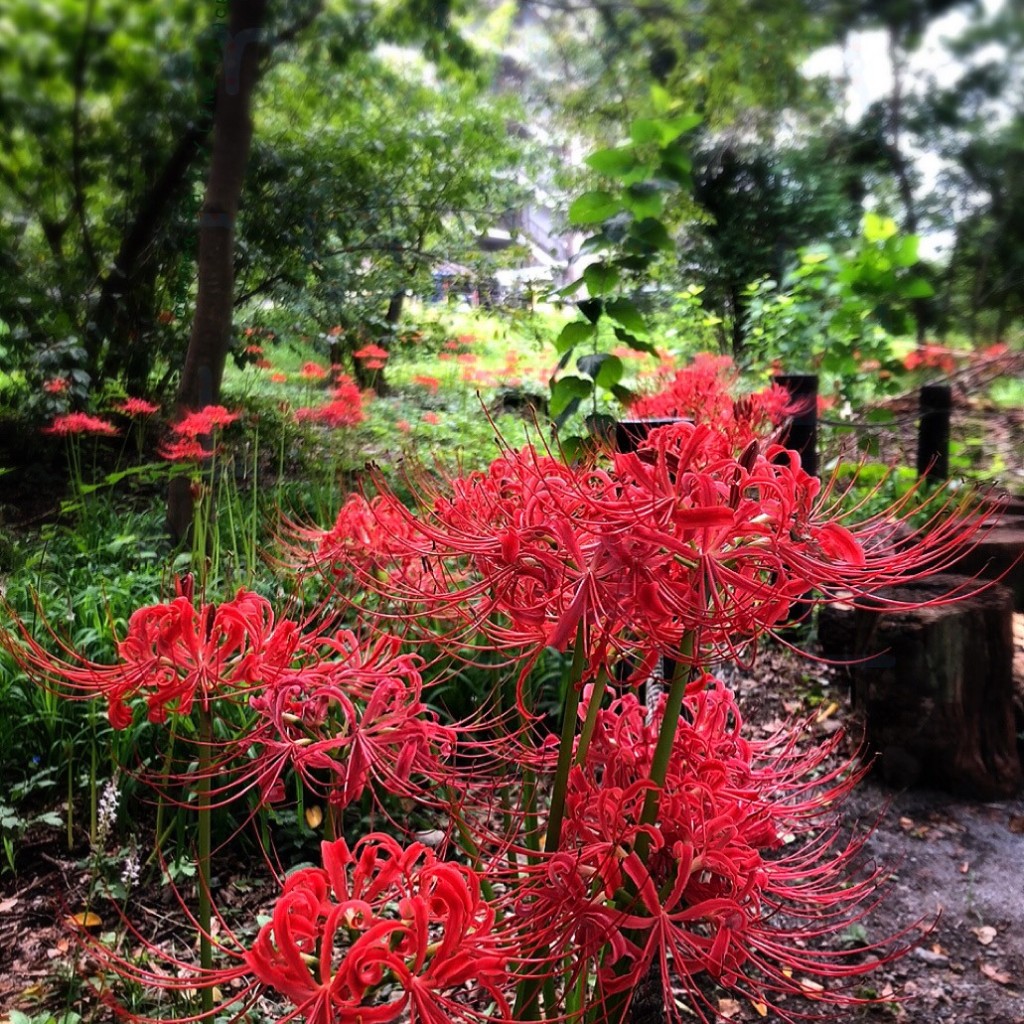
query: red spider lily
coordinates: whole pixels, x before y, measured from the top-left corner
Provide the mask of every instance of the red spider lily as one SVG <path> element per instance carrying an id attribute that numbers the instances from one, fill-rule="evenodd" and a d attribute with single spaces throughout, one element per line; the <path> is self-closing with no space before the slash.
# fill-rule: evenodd
<path id="1" fill-rule="evenodd" d="M 209 405 L 197 410 L 189 412 L 179 421 L 171 427 L 172 432 L 182 438 L 193 440 L 213 433 L 215 430 L 224 428 L 239 419 L 239 413 L 228 411 L 225 407 L 218 405 Z"/>
<path id="2" fill-rule="evenodd" d="M 925 344 L 913 350 L 904 357 L 903 364 L 905 369 L 912 370 L 920 367 L 938 369 L 945 373 L 951 373 L 956 368 L 958 353 L 944 346 L 933 344 Z"/>
<path id="3" fill-rule="evenodd" d="M 275 372 L 269 376 L 272 383 L 284 383 L 288 381 L 288 374 L 280 372 Z"/>
<path id="4" fill-rule="evenodd" d="M 423 414 L 422 421 L 430 425 L 438 425 L 441 421 L 441 417 L 435 412 L 428 411 Z"/>
<path id="5" fill-rule="evenodd" d="M 298 374 L 301 379 L 308 381 L 315 381 L 324 379 L 328 375 L 328 371 L 318 364 L 310 361 L 303 364 Z"/>
<path id="6" fill-rule="evenodd" d="M 731 392 L 735 387 L 738 376 L 729 357 L 700 353 L 690 365 L 678 371 L 668 383 L 655 393 L 641 397 L 630 405 L 630 416 L 644 419 L 681 418 L 709 424 L 729 436 L 733 444 L 741 447 L 754 437 L 763 436 L 794 411 L 787 391 L 776 383 L 762 391 L 733 399 Z"/>
<path id="7" fill-rule="evenodd" d="M 385 834 L 365 835 L 351 850 L 345 840 L 322 843 L 322 867 L 303 868 L 286 877 L 269 918 L 248 946 L 221 920 L 216 946 L 226 965 L 206 970 L 169 955 L 128 925 L 129 934 L 144 946 L 144 956 L 130 957 L 84 934 L 80 937 L 97 965 L 152 991 L 189 992 L 206 989 L 232 990 L 231 1003 L 214 1008 L 214 1013 L 235 1012 L 237 1019 L 265 993 L 284 997 L 292 1005 L 273 1020 L 281 1024 L 301 1018 L 309 1024 L 385 1024 L 398 1020 L 421 1024 L 512 1019 L 505 996 L 511 953 L 492 908 L 482 896 L 480 877 L 469 867 L 441 860 L 419 842 L 404 847 Z M 136 1020 L 150 1020 L 130 1014 L 107 998 L 112 1010 Z M 199 1018 L 178 1018 L 177 1024 Z"/>
<path id="8" fill-rule="evenodd" d="M 127 416 L 132 417 L 151 415 L 159 411 L 159 406 L 144 399 L 135 397 L 129 397 L 115 406 L 116 410 Z"/>
<path id="9" fill-rule="evenodd" d="M 70 387 L 70 382 L 67 378 L 57 377 L 44 382 L 42 386 L 44 391 L 50 394 L 62 394 L 67 392 Z"/>
<path id="10" fill-rule="evenodd" d="M 385 498 L 375 498 L 368 500 L 359 493 L 350 495 L 339 511 L 332 527 L 328 530 L 306 527 L 293 523 L 286 524 L 284 542 L 288 555 L 288 565 L 297 570 L 312 568 L 322 573 L 360 577 L 367 574 L 374 576 L 401 568 L 401 572 L 412 571 L 421 564 L 418 559 L 411 560 L 409 567 L 402 565 L 401 558 L 409 549 L 417 532 L 415 524 L 406 513 Z"/>
<path id="11" fill-rule="evenodd" d="M 117 730 L 130 726 L 133 717 L 130 702 L 144 697 L 149 720 L 162 723 L 170 713 L 187 714 L 196 700 L 205 708 L 213 698 L 240 694 L 251 686 L 253 661 L 259 656 L 265 658 L 274 632 L 274 618 L 268 601 L 252 593 L 240 590 L 234 599 L 219 605 L 206 604 L 196 608 L 184 593 L 168 603 L 143 607 L 132 614 L 125 637 L 117 643 L 117 661 L 113 664 L 96 664 L 64 646 L 60 656 L 52 655 L 22 629 L 23 642 L 13 648 L 15 656 L 29 674 L 66 695 L 107 699 L 110 722 Z"/>
<path id="12" fill-rule="evenodd" d="M 428 389 L 433 394 L 437 393 L 441 383 L 439 379 L 435 377 L 423 375 L 417 375 L 413 377 L 413 382 L 418 384 Z"/>
<path id="13" fill-rule="evenodd" d="M 207 448 L 197 439 L 182 439 L 164 442 L 158 448 L 158 454 L 166 460 L 176 462 L 200 462 L 212 458 L 215 453 L 215 448 Z"/>
<path id="14" fill-rule="evenodd" d="M 385 349 L 378 345 L 370 343 L 364 346 L 353 353 L 354 358 L 360 360 L 371 360 L 378 361 L 382 363 L 389 358 L 389 352 Z"/>
<path id="15" fill-rule="evenodd" d="M 98 417 L 81 412 L 73 412 L 55 417 L 50 425 L 42 429 L 43 433 L 59 436 L 71 436 L 89 434 L 107 436 L 116 436 L 119 432 L 114 425 Z"/>
<path id="16" fill-rule="evenodd" d="M 378 788 L 397 795 L 426 797 L 422 788 L 411 780 L 414 774 L 438 780 L 445 776 L 441 766 L 454 748 L 455 731 L 442 726 L 423 703 L 419 659 L 399 653 L 399 640 L 381 636 L 370 649 L 363 649 L 352 632 L 343 631 L 331 636 L 300 637 L 286 661 L 269 672 L 266 666 L 259 668 L 260 690 L 249 701 L 258 718 L 246 737 L 245 777 L 257 782 L 265 799 L 273 800 L 282 795 L 278 783 L 284 767 L 291 765 L 315 792 L 321 792 L 339 810 L 360 797 L 372 778 Z"/>
<path id="17" fill-rule="evenodd" d="M 699 692 L 691 694 L 676 734 L 655 825 L 640 825 L 648 770 L 661 724 L 630 693 L 599 713 L 593 740 L 582 763 L 573 769 L 560 852 L 536 868 L 516 903 L 525 941 L 535 941 L 533 959 L 556 958 L 571 950 L 590 962 L 603 998 L 632 991 L 654 966 L 661 971 L 667 1020 L 681 1021 L 675 993 L 686 992 L 688 1005 L 704 1021 L 717 1015 L 700 982 L 705 973 L 755 1003 L 775 1005 L 787 995 L 804 995 L 800 973 L 828 981 L 815 996 L 823 1001 L 856 1002 L 846 991 L 850 981 L 877 967 L 879 960 L 905 953 L 905 939 L 915 928 L 884 943 L 846 955 L 817 948 L 824 937 L 841 933 L 866 916 L 879 875 L 856 876 L 852 862 L 864 840 L 838 843 L 833 808 L 862 774 L 845 765 L 822 770 L 837 741 L 802 753 L 796 748 L 797 728 L 760 743 L 741 739 L 741 716 L 730 692 L 713 680 L 701 679 Z M 641 831 L 650 837 L 650 854 L 642 861 L 634 846 Z"/>
<path id="18" fill-rule="evenodd" d="M 813 588 L 850 590 L 859 597 L 945 564 L 978 523 L 954 514 L 914 533 L 915 545 L 897 547 L 884 542 L 894 529 L 891 517 L 875 517 L 847 528 L 825 504 L 832 496 L 799 467 L 797 457 L 776 445 L 761 453 L 754 442 L 736 456 L 728 437 L 710 427 L 683 423 L 655 430 L 636 453 L 615 453 L 591 466 L 571 468 L 531 449 L 504 453 L 487 471 L 448 481 L 443 489 L 421 497 L 421 515 L 410 516 L 395 498 L 388 498 L 395 517 L 409 516 L 408 550 L 397 556 L 407 563 L 418 557 L 427 570 L 418 575 L 422 590 L 410 578 L 388 580 L 388 596 L 483 629 L 492 645 L 537 651 L 546 645 L 564 649 L 582 626 L 588 639 L 591 675 L 614 652 L 645 665 L 659 654 L 680 658 L 679 647 L 691 635 L 699 641 L 688 658 L 697 664 L 721 651 L 735 657 L 739 648 L 784 621 L 794 601 Z M 363 574 L 364 585 L 384 589 Z"/>

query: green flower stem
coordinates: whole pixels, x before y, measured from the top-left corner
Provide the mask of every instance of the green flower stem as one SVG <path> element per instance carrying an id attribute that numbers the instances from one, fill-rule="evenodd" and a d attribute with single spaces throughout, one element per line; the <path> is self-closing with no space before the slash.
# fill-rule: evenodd
<path id="1" fill-rule="evenodd" d="M 560 841 L 569 775 L 573 762 L 573 743 L 576 733 L 576 723 L 580 694 L 580 688 L 586 661 L 585 627 L 582 620 L 578 626 L 572 661 L 563 676 L 563 705 L 560 744 L 543 851 L 547 854 L 557 851 Z M 527 1021 L 541 1020 L 541 993 L 545 1011 L 554 1011 L 556 1000 L 554 980 L 550 975 L 543 977 L 532 975 L 519 982 L 514 1013 L 517 1019 Z M 531 773 L 531 784 L 528 799 L 534 798 Z M 524 799 L 528 795 L 524 784 Z"/>
<path id="2" fill-rule="evenodd" d="M 573 761 L 573 743 L 576 733 L 576 722 L 580 696 L 580 686 L 583 676 L 586 658 L 585 628 L 582 619 L 578 627 L 571 665 L 563 679 L 564 692 L 561 734 L 544 849 L 547 854 L 558 850 L 564 813 L 569 774 Z"/>
<path id="3" fill-rule="evenodd" d="M 213 735 L 212 711 L 208 707 L 200 707 L 199 712 L 199 739 L 197 796 L 198 834 L 198 855 L 197 859 L 199 895 L 198 908 L 198 920 L 200 928 L 200 961 L 204 972 L 212 972 L 211 907 L 210 878 L 211 850 L 211 751 Z M 206 985 L 202 990 L 202 1008 L 204 1016 L 212 1015 L 214 1004 L 212 987 Z"/>
<path id="4" fill-rule="evenodd" d="M 574 764 L 581 764 L 589 748 L 596 725 L 596 719 L 601 707 L 608 680 L 607 672 L 602 668 L 596 679 L 588 706 L 585 720 L 580 734 Z"/>
<path id="5" fill-rule="evenodd" d="M 665 782 L 671 752 L 677 730 L 684 697 L 690 677 L 691 661 L 694 650 L 694 636 L 688 633 L 680 646 L 680 658 L 676 661 L 664 708 L 662 721 L 652 760 L 649 778 L 655 786 L 646 792 L 639 825 L 652 825 L 656 822 L 660 798 L 660 792 Z M 645 831 L 638 836 L 635 850 L 641 861 L 646 861 L 651 840 Z"/>

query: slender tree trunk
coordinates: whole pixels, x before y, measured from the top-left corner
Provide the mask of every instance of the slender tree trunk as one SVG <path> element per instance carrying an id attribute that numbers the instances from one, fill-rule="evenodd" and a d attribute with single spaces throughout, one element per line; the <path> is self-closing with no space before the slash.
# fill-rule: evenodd
<path id="1" fill-rule="evenodd" d="M 198 288 L 195 315 L 177 397 L 179 415 L 218 400 L 229 345 L 233 311 L 235 226 L 252 138 L 251 106 L 260 66 L 259 35 L 264 25 L 267 0 L 232 0 L 214 111 L 212 154 L 205 196 L 199 219 L 198 246 Z M 188 534 L 194 512 L 189 480 L 177 477 L 170 485 L 168 504 L 168 523 L 172 536 L 179 541 Z"/>

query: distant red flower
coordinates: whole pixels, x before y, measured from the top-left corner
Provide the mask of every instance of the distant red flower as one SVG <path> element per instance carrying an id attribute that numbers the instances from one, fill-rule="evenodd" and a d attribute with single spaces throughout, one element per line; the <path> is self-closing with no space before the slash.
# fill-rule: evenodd
<path id="1" fill-rule="evenodd" d="M 396 422 L 396 428 L 400 431 L 404 433 L 408 433 L 412 430 L 410 422 L 404 419 L 403 419 Z"/>
<path id="2" fill-rule="evenodd" d="M 288 375 L 284 373 L 278 372 L 274 372 L 270 377 L 271 382 L 276 383 L 285 383 L 288 379 Z"/>
<path id="3" fill-rule="evenodd" d="M 263 347 L 258 344 L 251 344 L 246 346 L 244 350 L 245 354 L 259 356 L 263 355 L 264 351 Z"/>
<path id="4" fill-rule="evenodd" d="M 385 349 L 375 344 L 368 344 L 353 353 L 354 358 L 361 360 L 367 360 L 386 361 L 389 357 L 389 352 Z"/>
<path id="5" fill-rule="evenodd" d="M 45 381 L 42 386 L 44 391 L 50 394 L 62 394 L 67 392 L 70 387 L 70 381 L 62 376 Z"/>
<path id="6" fill-rule="evenodd" d="M 437 413 L 430 411 L 423 413 L 422 420 L 424 422 L 431 425 L 437 425 L 441 422 L 441 418 Z"/>
<path id="7" fill-rule="evenodd" d="M 176 440 L 166 441 L 159 446 L 158 453 L 164 459 L 175 462 L 200 462 L 212 458 L 215 453 L 215 448 L 205 448 L 202 443 L 196 439 L 181 438 Z"/>
<path id="8" fill-rule="evenodd" d="M 216 430 L 227 426 L 239 419 L 239 414 L 228 410 L 224 407 L 219 405 L 208 405 L 198 410 L 187 413 L 183 418 L 171 427 L 172 432 L 184 438 L 195 439 L 212 433 Z"/>
<path id="9" fill-rule="evenodd" d="M 317 363 L 311 361 L 303 364 L 298 375 L 301 379 L 308 381 L 315 381 L 324 379 L 328 374 L 327 370 Z"/>
<path id="10" fill-rule="evenodd" d="M 60 436 L 68 436 L 90 434 L 108 436 L 114 436 L 118 434 L 118 430 L 113 424 L 94 416 L 80 412 L 73 412 L 55 417 L 51 424 L 43 429 L 43 433 Z"/>
<path id="11" fill-rule="evenodd" d="M 304 407 L 296 410 L 295 417 L 298 422 L 320 422 L 334 429 L 355 426 L 364 421 L 363 396 L 358 387 L 348 376 L 341 374 L 338 378 L 339 382 L 334 389 L 332 400 L 324 405 L 316 407 Z"/>
<path id="12" fill-rule="evenodd" d="M 437 393 L 441 383 L 439 379 L 433 376 L 421 375 L 417 375 L 412 378 L 414 383 L 418 384 L 426 388 L 433 394 Z"/>
<path id="13" fill-rule="evenodd" d="M 336 338 L 344 333 L 342 326 L 336 325 L 329 329 L 327 333 L 329 337 Z"/>
<path id="14" fill-rule="evenodd" d="M 641 419 L 682 418 L 698 423 L 709 423 L 730 436 L 734 444 L 741 447 L 754 437 L 763 437 L 792 412 L 791 401 L 785 389 L 775 383 L 762 391 L 733 398 L 733 392 L 738 376 L 729 357 L 701 353 L 687 366 L 680 370 L 659 391 L 640 397 L 630 405 L 630 416 Z"/>
<path id="15" fill-rule="evenodd" d="M 166 325 L 174 322 L 175 318 L 173 311 L 163 310 L 158 314 L 157 319 L 160 324 Z"/>
<path id="16" fill-rule="evenodd" d="M 159 406 L 144 399 L 135 397 L 128 397 L 114 408 L 121 413 L 130 417 L 144 416 L 151 415 L 159 410 Z"/>

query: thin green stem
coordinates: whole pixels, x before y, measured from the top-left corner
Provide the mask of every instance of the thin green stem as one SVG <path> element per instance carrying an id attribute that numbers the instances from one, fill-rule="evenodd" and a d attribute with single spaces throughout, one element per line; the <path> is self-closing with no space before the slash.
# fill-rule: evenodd
<path id="1" fill-rule="evenodd" d="M 577 745 L 575 760 L 576 765 L 582 763 L 591 742 L 596 725 L 596 719 L 601 707 L 608 680 L 607 673 L 603 668 L 599 673 L 594 685 L 588 705 L 587 712 Z"/>
<path id="2" fill-rule="evenodd" d="M 213 964 L 211 930 L 211 895 L 210 891 L 211 867 L 211 763 L 213 732 L 212 713 L 209 707 L 200 707 L 199 712 L 199 734 L 197 800 L 198 832 L 198 884 L 199 888 L 198 919 L 200 930 L 200 962 L 204 972 L 211 972 Z M 214 1006 L 212 986 L 203 986 L 202 991 L 202 1007 L 204 1015 L 212 1015 Z"/>
<path id="3" fill-rule="evenodd" d="M 661 790 L 666 780 L 669 761 L 680 718 L 683 700 L 690 677 L 694 638 L 690 633 L 684 640 L 680 649 L 681 657 L 676 661 L 666 700 L 664 706 L 662 722 L 651 763 L 650 780 L 654 785 L 646 794 L 640 820 L 640 825 L 653 825 L 657 819 Z M 650 843 L 649 835 L 642 831 L 638 837 L 635 849 L 641 861 L 646 861 Z"/>

